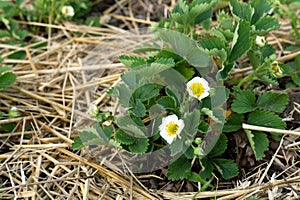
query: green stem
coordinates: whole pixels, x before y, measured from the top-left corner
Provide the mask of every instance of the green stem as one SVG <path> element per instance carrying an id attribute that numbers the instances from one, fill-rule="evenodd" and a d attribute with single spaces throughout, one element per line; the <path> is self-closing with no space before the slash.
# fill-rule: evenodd
<path id="1" fill-rule="evenodd" d="M 246 82 L 250 81 L 250 84 L 252 82 L 254 77 L 254 73 L 252 71 L 252 73 L 248 75 L 241 80 L 237 86 L 239 88 Z M 247 86 L 249 84 L 248 82 Z"/>

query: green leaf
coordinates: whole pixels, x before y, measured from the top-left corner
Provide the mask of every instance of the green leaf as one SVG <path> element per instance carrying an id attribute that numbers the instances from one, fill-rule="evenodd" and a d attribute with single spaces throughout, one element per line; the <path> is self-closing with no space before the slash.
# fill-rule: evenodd
<path id="1" fill-rule="evenodd" d="M 217 78 L 220 80 L 226 80 L 229 76 L 231 72 L 234 67 L 234 63 L 228 63 L 230 64 L 225 64 L 223 65 L 221 70 L 217 73 Z"/>
<path id="2" fill-rule="evenodd" d="M 111 94 L 112 96 L 116 96 L 118 98 L 121 105 L 126 108 L 129 107 L 130 99 L 132 94 L 128 87 L 124 84 L 119 84 L 118 86 L 114 87 L 114 88 Z"/>
<path id="3" fill-rule="evenodd" d="M 229 179 L 234 177 L 238 175 L 238 168 L 235 162 L 232 160 L 220 158 L 216 159 L 213 159 L 213 162 L 217 169 L 220 173 L 224 179 Z"/>
<path id="4" fill-rule="evenodd" d="M 203 180 L 199 174 L 195 172 L 191 172 L 188 176 L 187 179 L 192 182 L 197 182 L 204 183 L 207 182 Z"/>
<path id="5" fill-rule="evenodd" d="M 155 45 L 155 44 L 153 45 L 144 45 L 137 48 L 133 50 L 133 53 L 143 53 L 151 51 L 159 51 L 160 49 L 159 45 Z"/>
<path id="6" fill-rule="evenodd" d="M 180 73 L 188 80 L 190 80 L 193 76 L 195 73 L 194 68 L 190 67 L 187 67 L 177 66 L 173 68 L 178 71 Z"/>
<path id="7" fill-rule="evenodd" d="M 148 148 L 149 142 L 148 144 L 148 139 L 146 138 L 135 138 L 135 139 L 134 143 L 128 146 L 129 149 L 132 153 L 141 154 L 146 152 Z"/>
<path id="8" fill-rule="evenodd" d="M 115 123 L 116 121 L 117 126 L 129 135 L 130 135 L 137 138 L 138 137 L 145 137 L 147 131 L 146 127 L 142 124 L 140 124 L 134 120 L 134 118 L 130 116 L 125 116 L 117 119 L 116 119 Z"/>
<path id="9" fill-rule="evenodd" d="M 257 110 L 257 111 L 252 112 L 249 116 L 247 123 L 253 125 L 266 127 L 273 128 L 281 129 L 285 129 L 286 125 L 284 121 L 277 115 L 272 112 L 268 111 Z"/>
<path id="10" fill-rule="evenodd" d="M 150 81 L 152 80 L 158 83 L 158 81 L 155 76 L 161 73 L 166 71 L 174 66 L 175 64 L 174 60 L 171 58 L 167 59 L 163 58 L 161 58 L 150 64 L 150 66 L 145 66 L 141 68 L 139 68 L 135 71 L 137 76 L 137 78 L 136 78 L 139 82 L 140 84 L 145 83 L 149 83 L 149 79 Z M 145 76 L 146 75 L 148 76 Z"/>
<path id="11" fill-rule="evenodd" d="M 223 132 L 227 133 L 236 131 L 242 128 L 243 116 L 243 114 L 232 114 L 225 124 L 223 128 Z"/>
<path id="12" fill-rule="evenodd" d="M 262 53 L 260 49 L 256 49 L 254 50 L 252 49 L 247 52 L 248 59 L 249 57 L 250 62 L 252 65 L 253 69 L 257 69 L 262 63 L 263 62 L 262 57 Z"/>
<path id="13" fill-rule="evenodd" d="M 5 89 L 11 85 L 16 81 L 16 76 L 11 72 L 8 72 L 0 74 L 0 91 Z"/>
<path id="14" fill-rule="evenodd" d="M 205 49 L 211 50 L 216 48 L 217 49 L 225 49 L 225 45 L 222 39 L 221 39 L 217 37 L 211 37 L 207 36 L 209 37 L 204 39 L 205 40 L 200 41 L 200 45 Z"/>
<path id="15" fill-rule="evenodd" d="M 191 169 L 191 165 L 190 161 L 185 158 L 182 156 L 175 161 L 169 165 L 167 175 L 168 179 L 173 181 L 178 180 L 182 180 L 186 178 L 190 175 Z"/>
<path id="16" fill-rule="evenodd" d="M 176 138 L 175 141 L 172 142 L 169 146 L 171 153 L 170 155 L 173 157 L 175 157 L 177 155 L 181 155 L 185 150 L 184 148 L 188 149 L 187 148 L 189 147 L 186 147 L 185 143 L 184 145 L 184 140 L 182 139 Z"/>
<path id="17" fill-rule="evenodd" d="M 119 129 L 115 132 L 114 137 L 114 139 L 118 142 L 122 144 L 130 145 L 134 143 L 135 142 L 135 138 L 132 136 L 123 131 L 124 130 Z"/>
<path id="18" fill-rule="evenodd" d="M 132 68 L 139 67 L 147 64 L 147 61 L 140 57 L 136 56 L 129 56 L 123 55 L 119 57 L 119 61 L 124 64 L 124 65 L 129 67 Z"/>
<path id="19" fill-rule="evenodd" d="M 264 0 L 252 0 L 250 4 L 254 9 L 254 13 L 251 20 L 251 24 L 254 24 L 267 13 L 272 9 L 272 3 L 270 1 Z"/>
<path id="20" fill-rule="evenodd" d="M 5 37 L 7 37 L 11 36 L 10 32 L 6 30 L 0 30 L 0 38 Z"/>
<path id="21" fill-rule="evenodd" d="M 259 96 L 257 102 L 257 106 L 262 109 L 275 112 L 278 113 L 282 113 L 284 110 L 289 101 L 289 98 L 287 94 L 282 94 L 270 92 L 268 92 Z"/>
<path id="22" fill-rule="evenodd" d="M 250 29 L 251 31 L 250 23 L 245 21 L 240 21 L 237 26 L 235 31 L 233 40 L 231 50 L 228 61 L 230 63 L 234 62 L 243 55 L 250 49 L 252 43 L 252 39 L 250 35 Z"/>
<path id="23" fill-rule="evenodd" d="M 84 147 L 84 146 L 80 138 L 81 137 L 75 137 L 73 142 L 71 146 L 71 149 L 74 150 L 79 150 Z"/>
<path id="24" fill-rule="evenodd" d="M 107 137 L 104 132 L 102 127 L 97 123 L 92 127 L 87 127 L 82 131 L 79 134 L 80 140 L 81 140 L 83 145 L 85 146 L 94 145 L 111 145 L 110 142 L 110 138 Z"/>
<path id="25" fill-rule="evenodd" d="M 214 107 L 223 106 L 226 102 L 227 99 L 229 95 L 229 91 L 226 87 L 222 86 L 214 86 L 213 90 L 213 94 L 210 95 L 211 99 L 211 104 L 213 108 L 214 111 Z"/>
<path id="26" fill-rule="evenodd" d="M 285 69 L 289 69 L 288 70 L 287 74 L 292 77 L 293 82 L 297 85 L 300 86 L 300 55 L 298 55 L 293 62 L 288 63 Z"/>
<path id="27" fill-rule="evenodd" d="M 192 65 L 196 67 L 202 68 L 207 67 L 210 61 L 210 58 L 204 50 L 198 46 L 196 42 L 187 36 L 176 31 L 170 30 L 159 30 L 158 33 L 159 38 L 160 38 L 169 45 L 169 46 L 175 53 L 183 58 L 187 61 Z"/>
<path id="28" fill-rule="evenodd" d="M 213 170 L 213 166 L 209 159 L 206 157 L 204 157 L 204 158 L 200 160 L 200 164 L 202 168 L 199 174 L 201 175 L 199 176 L 203 179 L 206 179 L 211 177 L 212 175 Z"/>
<path id="29" fill-rule="evenodd" d="M 263 34 L 279 28 L 280 26 L 279 22 L 275 19 L 268 16 L 267 16 L 260 18 L 255 24 L 255 29 L 258 35 L 259 34 Z"/>
<path id="30" fill-rule="evenodd" d="M 0 69 L 0 75 L 5 72 L 9 71 L 11 68 L 10 66 L 1 66 Z"/>
<path id="31" fill-rule="evenodd" d="M 197 133 L 198 127 L 200 123 L 200 111 L 195 109 L 190 113 L 186 114 L 186 115 L 183 120 L 185 125 L 183 131 L 193 138 L 195 137 L 193 136 Z"/>
<path id="32" fill-rule="evenodd" d="M 161 105 L 166 109 L 175 109 L 176 107 L 176 103 L 173 97 L 168 96 L 164 96 L 160 98 L 157 102 L 157 103 Z"/>
<path id="33" fill-rule="evenodd" d="M 236 97 L 233 102 L 231 106 L 232 110 L 240 114 L 240 113 L 244 113 L 249 112 L 255 110 L 255 95 L 250 91 L 244 91 L 240 90 L 235 93 Z"/>
<path id="34" fill-rule="evenodd" d="M 219 138 L 217 143 L 215 145 L 213 149 L 209 152 L 208 157 L 211 158 L 222 155 L 225 151 L 227 148 L 227 138 L 225 134 L 221 134 Z"/>
<path id="35" fill-rule="evenodd" d="M 121 78 L 126 85 L 132 90 L 135 89 L 136 85 L 136 75 L 135 71 L 129 71 L 131 72 L 123 73 L 121 76 Z"/>
<path id="36" fill-rule="evenodd" d="M 16 52 L 11 54 L 6 58 L 11 59 L 16 59 L 21 60 L 25 58 L 26 54 L 26 52 L 24 51 L 18 51 Z"/>
<path id="37" fill-rule="evenodd" d="M 132 95 L 133 99 L 140 99 L 142 101 L 147 100 L 151 98 L 155 97 L 159 95 L 159 89 L 157 85 L 152 83 L 148 83 L 148 84 L 143 85 L 135 90 Z"/>
<path id="38" fill-rule="evenodd" d="M 188 17 L 191 22 L 190 24 L 192 25 L 200 23 L 204 21 L 205 20 L 210 19 L 210 18 L 212 14 L 212 9 L 213 5 L 217 2 L 214 0 L 212 0 L 208 2 L 210 3 L 205 3 L 195 4 L 196 1 L 194 1 L 192 2 L 190 11 L 188 15 Z"/>
<path id="39" fill-rule="evenodd" d="M 252 149 L 255 155 L 256 159 L 257 160 L 261 160 L 265 155 L 264 153 L 267 149 L 268 151 L 269 141 L 266 134 L 262 132 L 258 131 L 255 131 L 245 130 L 247 136 L 250 143 Z"/>
<path id="40" fill-rule="evenodd" d="M 254 12 L 254 10 L 250 5 L 250 4 L 237 1 L 238 0 L 230 0 L 230 4 L 231 12 L 236 16 L 240 18 L 249 22 L 250 22 L 252 16 Z"/>
<path id="41" fill-rule="evenodd" d="M 176 93 L 169 87 L 166 87 L 165 90 L 166 94 L 170 97 L 172 97 L 175 101 L 176 105 L 175 103 L 176 106 L 179 105 L 179 100 L 180 98 L 178 94 L 174 94 Z"/>
<path id="42" fill-rule="evenodd" d="M 135 102 L 134 107 L 129 110 L 136 116 L 139 117 L 144 117 L 146 114 L 146 108 L 145 106 L 140 99 L 136 99 Z"/>

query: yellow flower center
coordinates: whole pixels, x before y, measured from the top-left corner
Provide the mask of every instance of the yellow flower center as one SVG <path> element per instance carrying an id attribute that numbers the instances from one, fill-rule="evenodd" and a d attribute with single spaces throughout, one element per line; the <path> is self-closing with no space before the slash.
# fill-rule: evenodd
<path id="1" fill-rule="evenodd" d="M 198 97 L 202 94 L 204 93 L 204 88 L 202 84 L 200 83 L 193 83 L 192 85 L 191 83 L 190 89 L 193 93 L 195 95 Z"/>
<path id="2" fill-rule="evenodd" d="M 173 122 L 171 122 L 167 124 L 165 128 L 166 130 L 168 135 L 170 136 L 175 135 L 178 130 L 179 126 L 175 123 Z"/>
<path id="3" fill-rule="evenodd" d="M 279 69 L 278 64 L 272 64 L 272 69 L 275 73 L 279 72 Z"/>

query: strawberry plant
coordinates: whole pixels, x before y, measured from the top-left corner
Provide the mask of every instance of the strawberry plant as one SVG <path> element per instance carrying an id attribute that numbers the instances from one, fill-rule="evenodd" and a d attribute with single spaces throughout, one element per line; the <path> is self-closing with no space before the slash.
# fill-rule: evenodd
<path id="1" fill-rule="evenodd" d="M 216 15 L 218 24 L 212 26 L 213 11 L 219 1 L 196 0 L 191 2 L 184 0 L 179 0 L 177 5 L 170 14 L 169 19 L 161 22 L 152 27 L 156 36 L 153 44 L 139 48 L 135 52 L 141 56 L 120 56 L 118 60 L 128 67 L 129 71 L 121 75 L 122 82 L 108 91 L 108 95 L 116 99 L 125 110 L 120 117 L 111 116 L 94 109 L 92 113 L 99 121 L 92 127 L 87 127 L 79 133 L 79 137 L 74 140 L 73 149 L 78 149 L 83 146 L 98 145 L 105 145 L 124 150 L 133 158 L 129 162 L 129 168 L 135 172 L 146 172 L 168 165 L 167 177 L 171 180 L 187 179 L 191 181 L 203 183 L 200 190 L 212 188 L 211 182 L 216 173 L 221 175 L 226 180 L 238 175 L 238 168 L 234 161 L 224 157 L 227 147 L 227 137 L 231 133 L 242 129 L 242 123 L 281 129 L 285 129 L 285 124 L 278 115 L 283 111 L 288 102 L 287 94 L 270 92 L 260 95 L 253 90 L 256 84 L 278 84 L 277 79 L 283 76 L 283 64 L 276 61 L 275 49 L 266 42 L 265 35 L 280 26 L 279 22 L 268 14 L 272 7 L 272 2 L 267 0 L 252 0 L 246 3 L 235 0 L 230 0 L 229 9 L 220 10 Z M 269 138 L 266 133 L 257 131 L 244 130 L 257 160 L 262 159 L 269 145 Z M 247 67 L 238 65 L 241 58 L 247 58 L 252 69 L 250 73 L 237 82 L 231 73 L 233 69 Z M 227 102 L 234 113 L 227 117 Z M 203 31 L 196 30 L 199 26 L 204 27 Z M 273 138 L 278 139 L 279 135 L 271 134 Z M 200 168 L 194 168 L 195 161 Z M 234 85 L 233 89 L 225 86 Z M 162 164 L 157 164 L 158 159 Z"/>

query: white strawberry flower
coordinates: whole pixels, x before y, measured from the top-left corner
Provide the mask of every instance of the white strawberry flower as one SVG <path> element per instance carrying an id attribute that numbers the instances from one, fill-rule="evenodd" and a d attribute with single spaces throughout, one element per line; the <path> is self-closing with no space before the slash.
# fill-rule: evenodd
<path id="1" fill-rule="evenodd" d="M 197 98 L 199 100 L 200 100 L 208 96 L 209 96 L 209 92 L 210 88 L 207 81 L 203 78 L 197 77 L 195 77 L 187 83 L 187 90 L 190 96 Z"/>
<path id="2" fill-rule="evenodd" d="M 180 140 L 181 138 L 180 134 L 184 127 L 184 123 L 182 119 L 178 119 L 178 117 L 177 116 L 173 114 L 163 118 L 162 120 L 162 124 L 159 127 L 161 137 L 165 139 L 167 142 L 168 143 L 170 144 L 176 139 L 177 135 Z"/>

